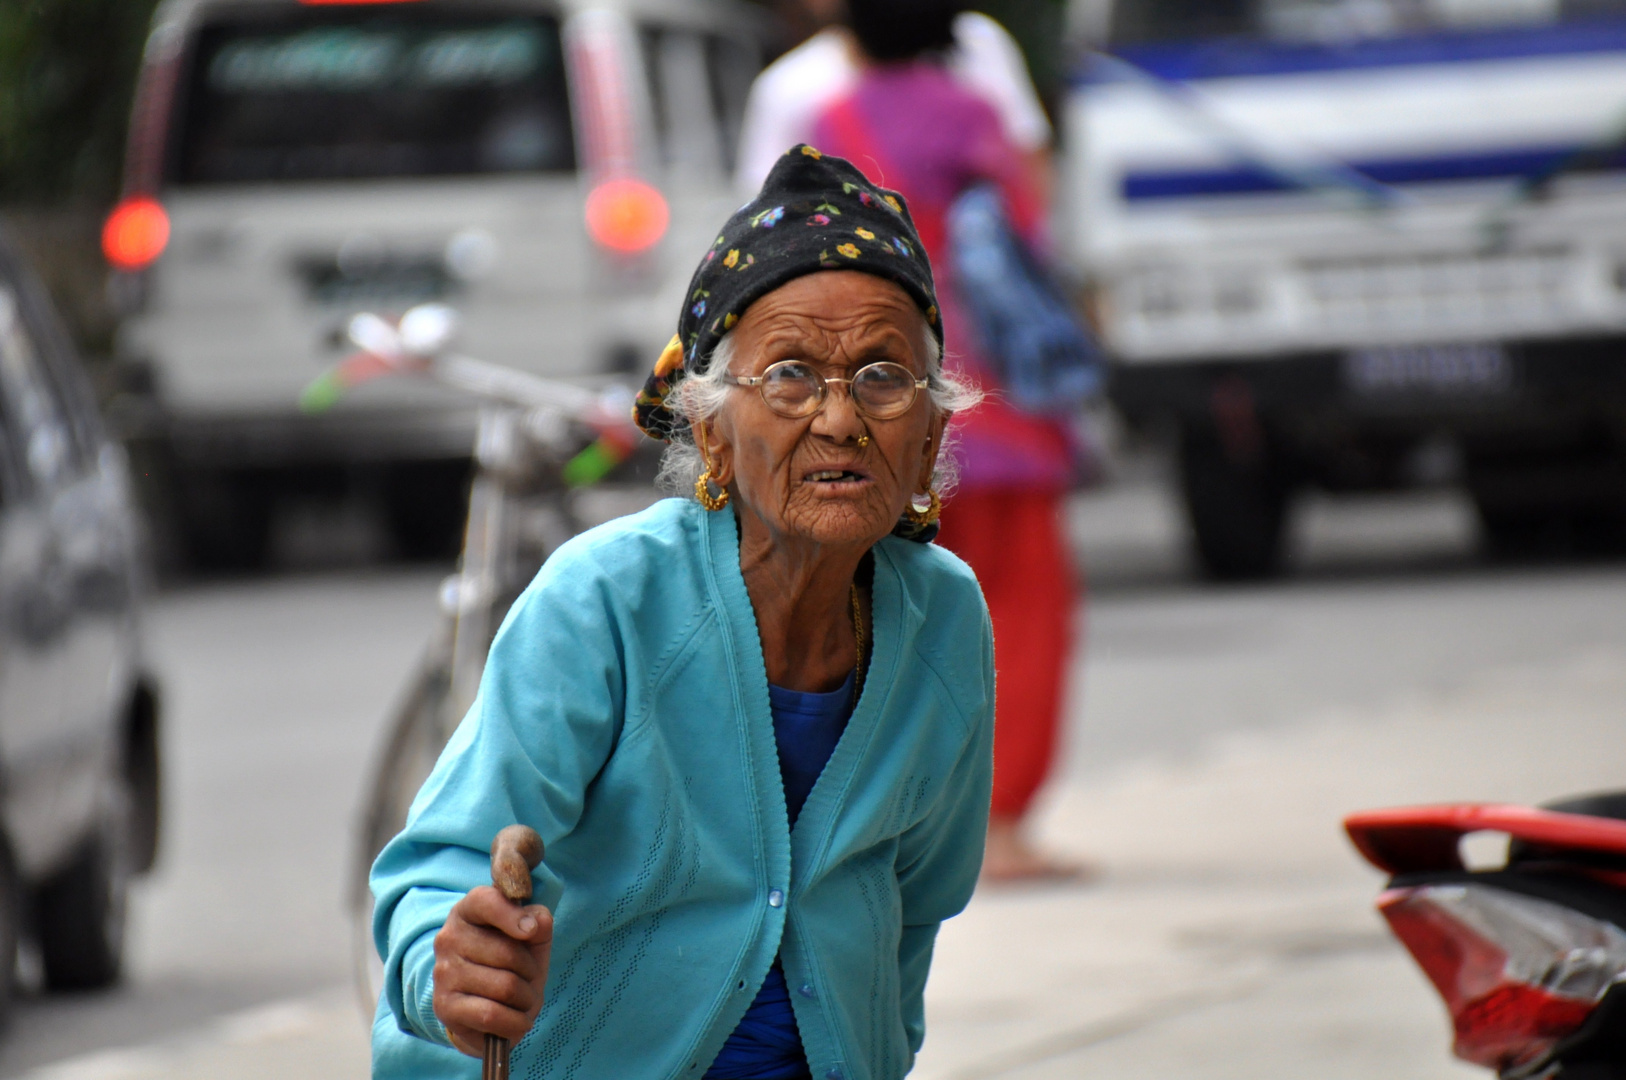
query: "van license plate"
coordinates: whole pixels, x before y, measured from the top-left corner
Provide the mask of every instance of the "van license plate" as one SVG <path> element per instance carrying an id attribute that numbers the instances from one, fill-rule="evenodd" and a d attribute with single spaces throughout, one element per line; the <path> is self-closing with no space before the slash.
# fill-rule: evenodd
<path id="1" fill-rule="evenodd" d="M 1495 343 L 1451 343 L 1447 344 L 1384 346 L 1353 350 L 1345 355 L 1343 369 L 1345 385 L 1358 394 L 1375 396 L 1424 393 L 1458 395 L 1481 395 L 1505 393 L 1514 387 L 1513 361 L 1502 345 Z"/>

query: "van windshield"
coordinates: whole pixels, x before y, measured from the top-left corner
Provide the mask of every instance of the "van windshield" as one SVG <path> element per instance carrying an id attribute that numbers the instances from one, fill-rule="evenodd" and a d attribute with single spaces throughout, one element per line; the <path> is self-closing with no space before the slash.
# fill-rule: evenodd
<path id="1" fill-rule="evenodd" d="M 180 103 L 180 137 L 172 146 L 170 178 L 179 184 L 221 184 L 574 170 L 575 155 L 558 20 L 547 16 L 499 14 L 482 17 L 389 5 L 389 10 L 283 8 L 275 17 L 211 22 L 201 28 L 193 45 Z"/>
<path id="2" fill-rule="evenodd" d="M 1124 45 L 1166 41 L 1193 41 L 1218 37 L 1243 37 L 1302 42 L 1341 42 L 1431 31 L 1526 28 L 1599 18 L 1626 18 L 1626 0 L 1116 0 L 1112 17 L 1111 42 Z"/>

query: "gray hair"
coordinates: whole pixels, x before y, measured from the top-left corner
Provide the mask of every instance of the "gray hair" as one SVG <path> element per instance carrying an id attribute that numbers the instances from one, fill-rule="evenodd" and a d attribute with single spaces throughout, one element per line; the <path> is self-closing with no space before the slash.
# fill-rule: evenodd
<path id="1" fill-rule="evenodd" d="M 731 332 L 722 337 L 713 350 L 711 362 L 704 372 L 688 374 L 675 388 L 669 406 L 689 423 L 674 437 L 663 454 L 656 481 L 658 487 L 674 495 L 694 498 L 694 489 L 706 466 L 694 440 L 691 426 L 717 416 L 735 385 L 726 379 L 737 349 Z M 975 407 L 983 399 L 983 392 L 959 374 L 944 369 L 942 351 L 934 335 L 928 335 L 927 373 L 929 401 L 938 414 L 951 414 Z M 949 437 L 940 443 L 932 481 L 940 496 L 950 494 L 958 478 L 958 466 Z"/>

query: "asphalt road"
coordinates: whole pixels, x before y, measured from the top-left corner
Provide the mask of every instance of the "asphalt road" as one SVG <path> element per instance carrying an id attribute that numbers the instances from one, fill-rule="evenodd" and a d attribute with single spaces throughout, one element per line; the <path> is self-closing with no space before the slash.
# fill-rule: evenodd
<path id="1" fill-rule="evenodd" d="M 160 597 L 153 615 L 153 644 L 167 695 L 168 813 L 161 864 L 134 899 L 129 980 L 115 992 L 69 998 L 28 996 L 0 1050 L 0 1076 L 18 1076 L 53 1062 L 176 1038 L 259 1004 L 344 994 L 351 945 L 343 913 L 344 879 L 359 789 L 383 719 L 432 627 L 436 570 L 335 568 L 285 572 L 265 580 L 190 586 Z M 1217 589 L 1193 583 L 1184 560 L 1178 517 L 1152 466 L 1143 466 L 1112 488 L 1079 501 L 1073 523 L 1094 584 L 1076 668 L 1063 779 L 1073 790 L 1234 752 L 1239 742 L 1270 746 L 1341 719 L 1358 743 L 1361 718 L 1467 687 L 1506 667 L 1543 670 L 1626 651 L 1626 564 L 1590 563 L 1508 568 L 1478 562 L 1471 518 L 1460 501 L 1444 493 L 1308 506 L 1296 522 L 1294 574 L 1279 584 Z M 111 1068 L 72 1075 L 128 1075 Z"/>

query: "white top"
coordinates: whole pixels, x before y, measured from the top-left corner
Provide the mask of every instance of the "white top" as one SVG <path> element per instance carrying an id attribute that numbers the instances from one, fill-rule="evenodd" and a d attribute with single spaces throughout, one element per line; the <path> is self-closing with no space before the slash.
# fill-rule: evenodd
<path id="1" fill-rule="evenodd" d="M 825 108 L 854 88 L 859 71 L 846 30 L 834 27 L 821 31 L 768 66 L 755 80 L 745 108 L 735 180 L 743 195 L 754 195 L 778 158 L 791 146 L 810 140 L 814 124 Z M 1019 150 L 1036 151 L 1051 143 L 1051 127 L 1034 88 L 1018 44 L 1000 24 L 982 13 L 966 12 L 957 16 L 953 27 L 955 44 L 948 57 L 950 70 L 966 88 L 988 102 L 1000 116 L 1007 137 Z"/>

